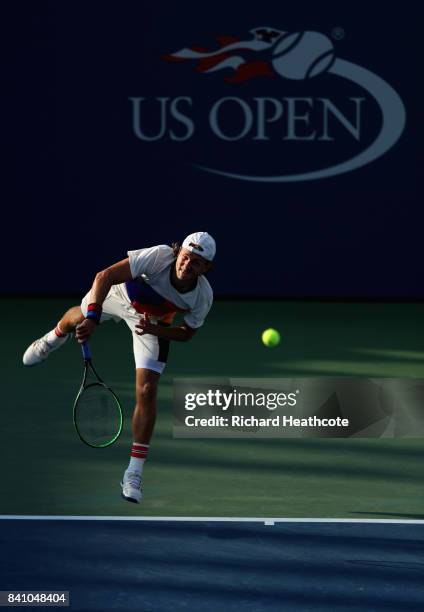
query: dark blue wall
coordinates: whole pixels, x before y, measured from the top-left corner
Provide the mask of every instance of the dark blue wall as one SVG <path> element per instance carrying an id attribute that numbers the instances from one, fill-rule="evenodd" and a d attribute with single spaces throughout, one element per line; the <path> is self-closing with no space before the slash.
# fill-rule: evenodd
<path id="1" fill-rule="evenodd" d="M 423 47 L 420 18 L 413 2 L 405 2 L 391 10 L 378 3 L 276 3 L 159 3 L 154 2 L 18 3 L 4 21 L 4 128 L 8 164 L 5 171 L 7 220 L 3 227 L 4 258 L 11 262 L 3 277 L 3 293 L 85 292 L 96 271 L 126 256 L 126 250 L 183 239 L 190 231 L 207 230 L 217 238 L 218 254 L 211 278 L 216 294 L 245 296 L 424 297 L 422 282 L 422 147 L 422 67 Z M 207 74 L 195 72 L 196 62 L 168 63 L 162 56 L 193 45 L 216 50 L 218 36 L 228 34 L 247 41 L 250 29 L 261 25 L 291 32 L 316 30 L 332 39 L 337 57 L 365 68 L 383 79 L 400 95 L 406 110 L 406 126 L 398 142 L 379 159 L 351 172 L 320 180 L 286 183 L 265 183 L 236 180 L 202 171 L 196 164 L 234 172 L 267 175 L 304 172 L 340 163 L 358 154 L 375 140 L 382 128 L 381 108 L 366 90 L 351 81 L 326 73 L 304 81 L 262 76 L 237 85 L 224 80 L 234 73 L 229 69 Z M 256 98 L 312 98 L 311 125 L 298 128 L 301 136 L 323 128 L 319 99 L 329 99 L 353 122 L 353 98 L 364 97 L 360 140 L 355 139 L 334 117 L 330 119 L 333 140 L 287 141 L 287 106 L 281 119 L 269 126 L 269 141 L 254 139 L 256 122 L 246 139 L 223 142 L 209 130 L 208 111 L 219 98 L 236 97 L 255 111 Z M 139 140 L 133 131 L 131 98 L 144 98 L 142 119 L 145 132 L 153 136 L 160 129 L 157 98 L 190 97 L 192 104 L 180 107 L 196 125 L 192 139 L 178 141 L 168 135 L 151 142 Z M 222 117 L 222 127 L 231 136 L 244 127 L 237 102 Z M 169 127 L 177 138 L 184 136 L 185 126 L 172 118 Z"/>

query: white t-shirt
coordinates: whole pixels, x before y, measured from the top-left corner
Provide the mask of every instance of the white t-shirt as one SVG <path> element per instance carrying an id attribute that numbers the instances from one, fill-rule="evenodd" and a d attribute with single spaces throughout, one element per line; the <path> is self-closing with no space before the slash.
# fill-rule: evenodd
<path id="1" fill-rule="evenodd" d="M 199 328 L 203 323 L 212 305 L 213 299 L 212 289 L 207 279 L 203 276 L 198 277 L 196 286 L 191 292 L 181 293 L 170 283 L 171 272 L 175 259 L 172 248 L 167 245 L 159 245 L 153 247 L 136 250 L 128 251 L 130 269 L 134 280 L 124 284 L 127 293 L 130 301 L 137 310 L 147 312 L 161 320 L 171 320 L 174 313 L 179 311 L 184 313 L 184 320 L 190 328 Z"/>

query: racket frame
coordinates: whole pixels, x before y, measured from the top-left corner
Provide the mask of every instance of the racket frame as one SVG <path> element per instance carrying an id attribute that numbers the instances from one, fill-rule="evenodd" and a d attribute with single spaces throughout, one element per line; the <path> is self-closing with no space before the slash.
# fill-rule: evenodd
<path id="1" fill-rule="evenodd" d="M 123 427 L 123 414 L 120 402 L 117 396 L 114 392 L 101 378 L 94 367 L 90 350 L 87 341 L 81 345 L 84 359 L 84 369 L 83 380 L 73 405 L 73 423 L 78 436 L 83 443 L 92 448 L 106 448 L 114 444 L 121 434 Z M 119 426 L 117 431 L 113 437 L 107 442 L 100 444 L 93 444 L 87 441 L 82 435 L 77 424 L 77 406 L 80 397 L 85 390 L 94 386 L 102 386 L 114 397 L 119 415 Z M 93 382 L 86 384 L 89 371 L 90 369 L 97 380 Z"/>

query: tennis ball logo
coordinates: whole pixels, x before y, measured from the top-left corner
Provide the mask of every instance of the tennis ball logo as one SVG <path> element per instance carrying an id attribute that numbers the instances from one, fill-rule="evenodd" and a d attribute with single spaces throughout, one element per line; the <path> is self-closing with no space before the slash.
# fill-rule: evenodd
<path id="1" fill-rule="evenodd" d="M 378 75 L 366 68 L 346 59 L 337 57 L 331 39 L 323 33 L 314 31 L 290 32 L 277 28 L 257 27 L 249 30 L 250 38 L 220 36 L 218 47 L 210 51 L 200 47 L 184 47 L 164 57 L 169 62 L 197 61 L 196 72 L 204 74 L 215 74 L 220 71 L 225 71 L 225 81 L 232 86 L 238 86 L 257 77 L 277 75 L 281 78 L 274 81 L 276 88 L 280 79 L 291 80 L 295 89 L 298 83 L 326 74 L 325 82 L 331 78 L 336 86 L 341 79 L 361 88 L 361 98 L 349 98 L 356 106 L 356 125 L 352 124 L 350 119 L 344 120 L 341 109 L 336 115 L 336 105 L 326 96 L 324 83 L 319 97 L 313 97 L 302 84 L 302 97 L 309 97 L 311 106 L 318 100 L 325 114 L 322 119 L 323 133 L 322 140 L 329 140 L 335 149 L 337 141 L 327 135 L 326 118 L 333 113 L 355 140 L 364 141 L 364 147 L 347 160 L 344 155 L 345 151 L 341 142 L 341 160 L 322 168 L 320 156 L 316 155 L 318 167 L 292 173 L 286 169 L 275 175 L 237 172 L 196 164 L 200 170 L 238 180 L 267 183 L 303 182 L 331 177 L 354 171 L 377 160 L 394 146 L 403 134 L 406 122 L 406 111 L 403 101 L 393 87 Z M 230 96 L 216 100 L 209 113 L 209 126 L 216 137 L 231 140 L 240 140 L 248 136 L 254 120 L 253 112 L 248 103 L 240 96 Z M 237 136 L 224 137 L 218 126 L 218 109 L 228 100 L 239 105 L 244 127 Z M 381 111 L 381 128 L 373 141 L 369 144 L 361 137 L 365 126 L 361 104 L 367 97 L 372 98 Z M 143 140 L 155 140 L 162 137 L 165 131 L 164 127 L 159 135 L 151 138 L 143 135 L 139 124 L 140 104 L 145 98 L 130 98 L 134 105 L 133 129 L 137 137 Z M 276 122 L 282 114 L 281 101 L 271 97 L 275 108 L 274 115 L 266 117 L 265 106 L 258 108 L 258 125 Z M 285 139 L 284 146 L 289 146 L 290 140 L 303 140 L 302 136 L 295 133 L 296 116 L 294 106 L 290 106 L 287 121 L 291 126 L 291 137 Z M 265 126 L 261 128 L 252 140 L 270 141 L 265 134 Z M 194 134 L 194 123 L 187 116 L 187 123 L 191 126 L 187 138 Z M 315 129 L 307 140 L 321 140 Z M 171 112 L 179 121 L 181 114 L 176 114 L 176 107 L 171 107 Z M 287 102 L 295 103 L 297 97 L 287 97 Z M 310 121 L 309 112 L 299 118 Z M 270 150 L 275 160 L 275 149 L 270 142 Z M 256 104 L 266 98 L 256 97 Z M 173 104 L 180 100 L 176 98 Z M 166 99 L 159 99 L 163 103 Z"/>
<path id="2" fill-rule="evenodd" d="M 332 65 L 335 59 L 334 47 L 330 39 L 326 36 L 318 32 L 306 31 L 307 32 L 288 33 L 277 43 L 273 51 L 272 64 L 275 71 L 280 75 L 288 79 L 297 80 L 303 80 L 311 78 L 323 73 Z"/>
<path id="3" fill-rule="evenodd" d="M 269 347 L 273 347 L 277 346 L 280 342 L 280 335 L 278 331 L 272 328 L 267 328 L 269 329 L 264 330 L 261 337 L 262 337 L 262 341 L 265 346 Z"/>

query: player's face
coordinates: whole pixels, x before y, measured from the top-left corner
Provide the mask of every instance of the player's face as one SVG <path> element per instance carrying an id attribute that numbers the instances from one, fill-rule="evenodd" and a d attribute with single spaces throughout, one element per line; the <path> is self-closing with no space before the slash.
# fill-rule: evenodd
<path id="1" fill-rule="evenodd" d="M 179 280 L 191 280 L 204 273 L 210 268 L 210 262 L 209 262 L 200 256 L 186 249 L 182 248 L 176 260 L 176 275 Z"/>

